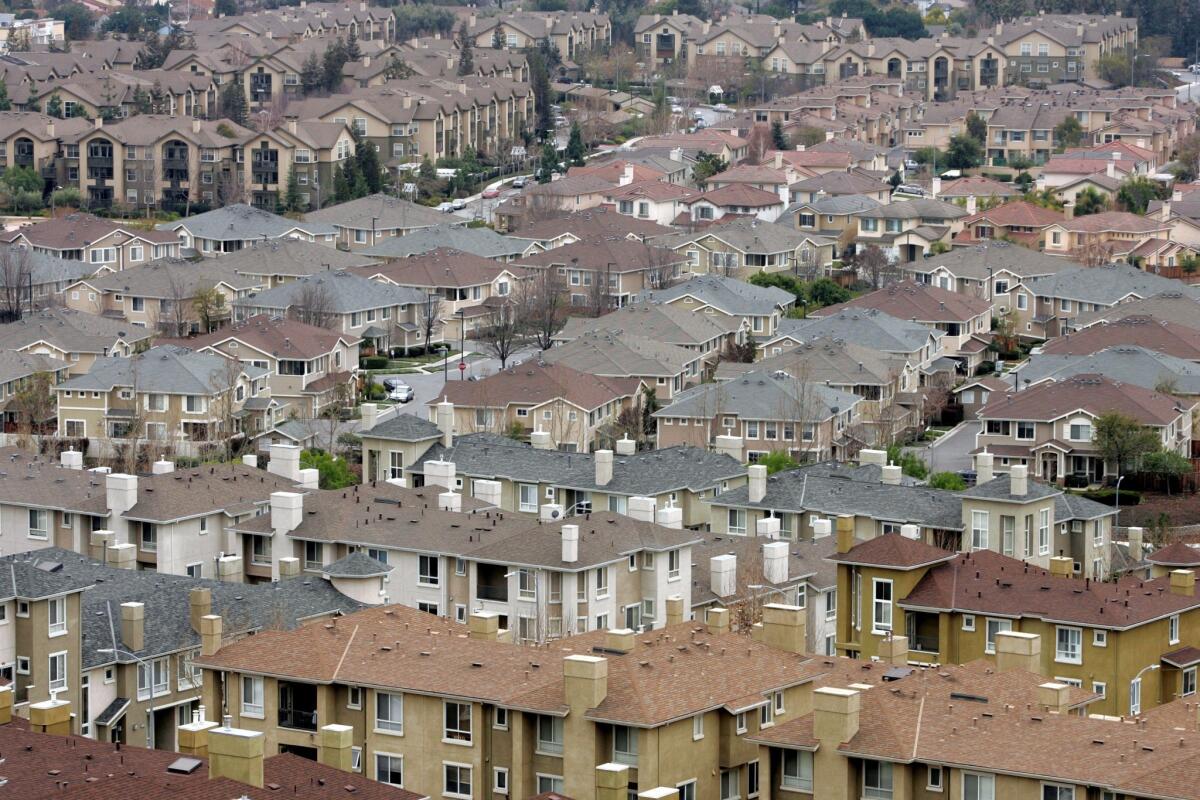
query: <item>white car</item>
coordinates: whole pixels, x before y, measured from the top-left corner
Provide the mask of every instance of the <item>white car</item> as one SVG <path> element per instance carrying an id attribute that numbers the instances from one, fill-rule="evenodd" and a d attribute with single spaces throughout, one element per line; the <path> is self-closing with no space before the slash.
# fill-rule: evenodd
<path id="1" fill-rule="evenodd" d="M 460 198 L 456 198 L 451 202 L 452 210 L 460 210 L 466 208 L 467 204 L 467 200 Z"/>
<path id="2" fill-rule="evenodd" d="M 1200 74 L 1200 62 L 1188 66 L 1188 69 L 1191 73 L 1196 74 Z"/>
<path id="3" fill-rule="evenodd" d="M 395 402 L 402 403 L 408 403 L 414 398 L 414 391 L 411 386 L 403 383 L 392 388 L 388 394 L 388 399 Z"/>
<path id="4" fill-rule="evenodd" d="M 446 202 L 439 203 L 435 210 L 445 213 L 448 213 L 454 210 L 454 206 L 452 202 L 444 201 Z"/>

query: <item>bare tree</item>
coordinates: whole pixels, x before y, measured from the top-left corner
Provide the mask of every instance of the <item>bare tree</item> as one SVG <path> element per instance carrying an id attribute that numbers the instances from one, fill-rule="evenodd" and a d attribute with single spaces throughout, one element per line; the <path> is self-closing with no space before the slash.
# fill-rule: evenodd
<path id="1" fill-rule="evenodd" d="M 204 284 L 196 287 L 192 301 L 192 307 L 200 327 L 201 333 L 207 333 L 216 329 L 226 307 L 224 295 L 214 286 L 210 284 Z"/>
<path id="2" fill-rule="evenodd" d="M 884 286 L 894 271 L 893 267 L 885 253 L 877 245 L 871 245 L 854 257 L 854 268 L 859 278 L 870 283 L 873 288 L 878 289 Z"/>
<path id="3" fill-rule="evenodd" d="M 192 293 L 186 277 L 181 269 L 177 269 L 165 263 L 162 267 L 167 273 L 167 290 L 166 307 L 160 309 L 159 329 L 169 337 L 184 337 L 191 330 Z M 161 318 L 164 311 L 166 318 Z"/>
<path id="4" fill-rule="evenodd" d="M 332 298 L 327 286 L 319 279 L 305 278 L 294 302 L 289 309 L 289 314 L 292 318 L 304 323 L 325 328 L 333 328 L 338 316 L 334 313 Z"/>
<path id="5" fill-rule="evenodd" d="M 209 382 L 210 392 L 210 402 L 215 405 L 218 429 L 215 433 L 224 440 L 226 461 L 232 461 L 235 436 L 237 432 L 239 411 L 247 392 L 246 387 L 241 385 L 245 369 L 240 361 L 222 354 L 223 364 L 211 373 Z M 210 441 L 214 439 L 214 432 L 210 431 L 208 437 Z M 238 397 L 239 386 L 242 390 L 242 401 Z"/>
<path id="6" fill-rule="evenodd" d="M 217 181 L 217 199 L 222 207 L 229 205 L 245 203 L 247 198 L 243 174 L 236 171 L 221 172 Z"/>
<path id="7" fill-rule="evenodd" d="M 928 376 L 922 402 L 922 412 L 926 421 L 932 421 L 940 417 L 943 411 L 950 402 L 954 378 L 951 374 L 944 372 L 937 372 Z"/>
<path id="8" fill-rule="evenodd" d="M 584 272 L 585 279 L 590 273 L 592 281 L 588 291 L 588 305 L 592 316 L 599 317 L 613 310 L 614 300 L 611 290 L 611 280 L 613 276 L 613 264 L 609 263 L 605 265 L 603 270 L 598 269 L 590 272 Z"/>
<path id="9" fill-rule="evenodd" d="M 416 308 L 416 323 L 423 337 L 426 349 L 430 348 L 435 333 L 444 327 L 441 317 L 443 312 L 443 300 L 440 294 L 432 293 L 427 293 L 425 301 Z"/>
<path id="10" fill-rule="evenodd" d="M 735 592 L 734 601 L 729 607 L 731 629 L 742 634 L 749 634 L 754 625 L 762 621 L 763 608 L 770 600 L 772 592 L 766 580 L 761 546 L 743 548 L 737 554 Z"/>
<path id="11" fill-rule="evenodd" d="M 522 325 L 533 337 L 538 347 L 544 351 L 553 345 L 553 338 L 565 323 L 567 315 L 565 287 L 553 267 L 543 269 L 535 270 L 531 279 L 524 281 L 517 287 L 515 300 Z"/>
<path id="12" fill-rule="evenodd" d="M 0 250 L 0 285 L 3 318 L 14 320 L 21 318 L 25 302 L 32 311 L 33 301 L 31 297 L 32 255 L 26 245 L 9 245 Z"/>
<path id="13" fill-rule="evenodd" d="M 484 350 L 495 358 L 500 361 L 500 368 L 504 369 L 521 342 L 521 322 L 516 305 L 504 303 L 494 307 L 487 316 L 483 327 L 477 335 L 477 339 L 484 345 Z"/>
<path id="14" fill-rule="evenodd" d="M 54 384 L 53 376 L 47 372 L 38 372 L 22 380 L 22 385 L 13 397 L 11 404 L 11 408 L 16 418 L 19 444 L 23 449 L 33 449 L 33 437 L 38 434 L 46 420 L 54 416 L 57 408 L 57 404 L 53 388 Z"/>
<path id="15" fill-rule="evenodd" d="M 326 444 L 326 452 L 336 457 L 335 447 L 343 418 L 348 417 L 348 413 L 354 402 L 354 394 L 348 382 L 343 381 L 338 383 L 330 392 L 330 401 L 320 410 L 320 416 L 325 422 Z"/>
<path id="16" fill-rule="evenodd" d="M 676 267 L 681 260 L 679 255 L 676 251 L 646 243 L 646 260 L 647 266 L 644 277 L 644 286 L 649 289 L 659 289 L 669 287 L 674 281 L 677 276 Z"/>

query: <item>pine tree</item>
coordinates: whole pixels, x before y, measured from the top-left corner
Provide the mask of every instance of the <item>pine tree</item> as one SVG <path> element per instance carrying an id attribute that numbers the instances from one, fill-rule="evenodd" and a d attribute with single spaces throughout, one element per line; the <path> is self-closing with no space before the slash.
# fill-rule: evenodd
<path id="1" fill-rule="evenodd" d="M 132 97 L 132 102 L 136 113 L 141 114 L 147 114 L 152 113 L 152 105 L 149 93 L 143 88 L 139 86 L 134 91 Z"/>
<path id="2" fill-rule="evenodd" d="M 354 199 L 365 197 L 369 192 L 365 177 L 359 172 L 355 171 L 351 188 L 351 197 Z"/>
<path id="3" fill-rule="evenodd" d="M 323 58 L 324 88 L 329 92 L 337 91 L 341 86 L 343 79 L 343 68 L 347 60 L 346 44 L 339 38 L 327 46 Z"/>
<path id="4" fill-rule="evenodd" d="M 7 111 L 11 110 L 11 102 L 8 96 L 7 88 L 5 82 L 0 78 L 0 111 Z"/>
<path id="5" fill-rule="evenodd" d="M 788 145 L 788 141 L 783 129 L 781 121 L 776 120 L 771 126 L 771 136 L 774 149 L 779 150 L 785 150 L 789 149 Z"/>
<path id="6" fill-rule="evenodd" d="M 245 94 L 240 75 L 235 75 L 234 79 L 229 82 L 222 90 L 220 96 L 220 109 L 223 116 L 240 125 L 245 125 L 248 117 L 248 108 Z"/>
<path id="7" fill-rule="evenodd" d="M 495 50 L 502 50 L 504 47 L 504 41 L 501 35 L 499 26 L 494 30 L 491 47 Z"/>
<path id="8" fill-rule="evenodd" d="M 61 98 L 56 92 L 48 100 L 45 108 L 45 112 L 48 116 L 63 119 L 63 106 Z"/>
<path id="9" fill-rule="evenodd" d="M 310 96 L 320 91 L 324 85 L 324 74 L 321 63 L 315 51 L 309 53 L 303 64 L 300 79 L 302 91 L 305 96 Z"/>
<path id="10" fill-rule="evenodd" d="M 348 61 L 358 61 L 362 56 L 358 41 L 357 33 L 355 28 L 351 28 L 346 43 L 346 57 Z"/>
<path id="11" fill-rule="evenodd" d="M 286 192 L 283 203 L 284 210 L 288 212 L 299 212 L 305 210 L 303 201 L 301 195 L 298 177 L 294 169 L 289 172 L 286 188 Z"/>
<path id="12" fill-rule="evenodd" d="M 363 140 L 355 136 L 355 158 L 357 170 L 364 180 L 367 188 L 366 194 L 373 194 L 381 191 L 383 182 L 382 175 L 382 168 L 376 146 L 372 142 Z"/>
<path id="13" fill-rule="evenodd" d="M 466 22 L 464 22 L 459 29 L 458 43 L 459 51 L 459 61 L 457 69 L 457 75 L 462 76 L 468 76 L 474 74 L 473 50 L 473 44 L 468 32 Z"/>
<path id="14" fill-rule="evenodd" d="M 552 141 L 547 141 L 543 146 L 540 169 L 538 173 L 538 182 L 543 184 L 552 182 L 552 172 L 557 169 L 558 163 L 558 158 L 556 149 Z"/>
<path id="15" fill-rule="evenodd" d="M 333 198 L 335 203 L 340 203 L 352 199 L 352 180 L 347 167 L 348 161 L 343 161 L 339 166 L 335 174 L 334 181 L 334 189 Z"/>
<path id="16" fill-rule="evenodd" d="M 578 122 L 573 122 L 571 126 L 570 134 L 566 152 L 568 158 L 573 166 L 583 166 L 586 150 L 582 138 L 582 134 Z"/>

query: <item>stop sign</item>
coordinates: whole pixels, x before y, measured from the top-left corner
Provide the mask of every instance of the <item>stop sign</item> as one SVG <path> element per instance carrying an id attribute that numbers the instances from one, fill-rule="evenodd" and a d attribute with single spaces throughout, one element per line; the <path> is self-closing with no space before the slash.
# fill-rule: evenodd
<path id="1" fill-rule="evenodd" d="M 460 372 L 465 372 L 465 371 L 467 367 L 466 363 L 464 361 L 460 361 L 458 364 L 458 368 Z"/>

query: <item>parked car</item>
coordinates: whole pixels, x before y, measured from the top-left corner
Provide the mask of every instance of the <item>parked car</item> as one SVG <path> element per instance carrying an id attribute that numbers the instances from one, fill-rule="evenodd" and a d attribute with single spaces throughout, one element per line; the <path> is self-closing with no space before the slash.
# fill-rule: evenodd
<path id="1" fill-rule="evenodd" d="M 461 198 L 457 198 L 452 201 L 451 205 L 453 210 L 460 210 L 466 208 L 467 204 L 466 200 Z"/>
<path id="2" fill-rule="evenodd" d="M 487 188 L 482 193 L 482 197 L 486 199 L 492 199 L 496 198 L 500 196 L 500 192 L 498 188 Z"/>
<path id="3" fill-rule="evenodd" d="M 396 376 L 392 376 L 382 379 L 381 383 L 389 392 L 396 387 L 407 385 L 405 381 L 401 378 Z"/>
<path id="4" fill-rule="evenodd" d="M 519 176 L 513 180 L 512 184 L 513 188 L 520 189 L 524 188 L 526 184 L 526 178 L 523 176 Z"/>
<path id="5" fill-rule="evenodd" d="M 448 213 L 454 210 L 454 205 L 450 202 L 443 202 L 438 204 L 436 210 L 444 213 Z"/>
<path id="6" fill-rule="evenodd" d="M 414 391 L 411 386 L 405 384 L 401 384 L 390 390 L 388 394 L 388 399 L 400 403 L 407 403 L 414 399 Z"/>

